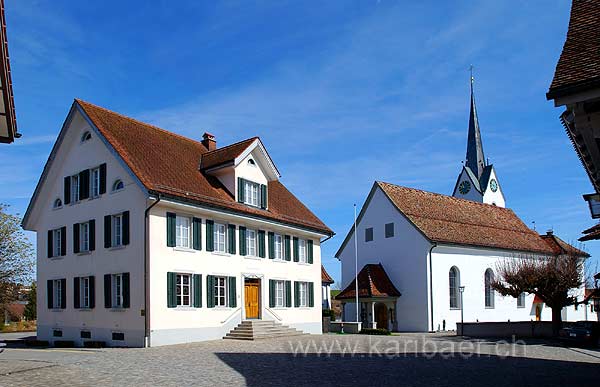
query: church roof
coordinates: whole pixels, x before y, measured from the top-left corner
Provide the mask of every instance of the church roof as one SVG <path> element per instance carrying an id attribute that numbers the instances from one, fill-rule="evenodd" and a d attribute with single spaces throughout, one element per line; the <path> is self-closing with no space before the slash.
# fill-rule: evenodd
<path id="1" fill-rule="evenodd" d="M 375 182 L 376 186 L 382 190 L 398 210 L 430 241 L 446 244 L 480 247 L 546 254 L 554 254 L 553 250 L 537 233 L 526 226 L 512 210 L 496 206 L 400 186 L 382 182 Z"/>
<path id="2" fill-rule="evenodd" d="M 385 271 L 381 263 L 377 264 L 368 264 L 363 267 L 358 274 L 358 292 L 359 298 L 375 298 L 400 297 L 401 293 L 395 287 Z M 350 284 L 334 298 L 338 300 L 347 299 L 356 299 L 356 282 L 354 278 Z"/>
<path id="3" fill-rule="evenodd" d="M 554 77 L 547 95 L 548 100 L 574 93 L 600 87 L 600 2 L 596 0 L 573 0 L 568 31 L 561 55 L 556 67 Z"/>
<path id="4" fill-rule="evenodd" d="M 481 134 L 478 119 L 473 88 L 473 77 L 471 79 L 470 115 L 469 119 L 468 140 L 467 144 L 466 165 L 477 176 L 477 180 L 479 181 L 483 173 L 486 163 L 483 150 Z"/>

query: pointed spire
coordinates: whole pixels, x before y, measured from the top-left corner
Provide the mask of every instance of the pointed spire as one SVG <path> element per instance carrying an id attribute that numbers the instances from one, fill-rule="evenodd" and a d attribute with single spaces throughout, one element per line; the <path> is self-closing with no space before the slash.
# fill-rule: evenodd
<path id="1" fill-rule="evenodd" d="M 471 64 L 470 71 L 471 75 L 470 79 L 471 83 L 471 93 L 469 125 L 466 161 L 466 166 L 470 168 L 476 175 L 479 180 L 482 176 L 483 170 L 486 165 L 483 149 L 481 137 L 474 96 L 473 87 L 474 82 L 473 73 L 473 67 Z"/>

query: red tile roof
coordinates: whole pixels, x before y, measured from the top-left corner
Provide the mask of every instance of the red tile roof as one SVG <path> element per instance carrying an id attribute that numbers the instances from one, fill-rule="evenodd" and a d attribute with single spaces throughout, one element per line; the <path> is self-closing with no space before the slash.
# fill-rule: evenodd
<path id="1" fill-rule="evenodd" d="M 322 283 L 325 284 L 332 284 L 335 282 L 327 272 L 324 267 L 325 266 L 321 265 L 321 271 Z"/>
<path id="2" fill-rule="evenodd" d="M 200 169 L 204 170 L 231 162 L 249 147 L 258 137 L 254 137 L 229 145 L 225 147 L 215 149 L 201 155 Z"/>
<path id="3" fill-rule="evenodd" d="M 600 86 L 600 0 L 573 0 L 569 25 L 566 40 L 556 68 L 554 77 L 546 98 L 551 99 L 576 91 L 582 91 L 588 88 Z"/>
<path id="4" fill-rule="evenodd" d="M 249 139 L 225 148 L 223 152 L 210 151 L 201 143 L 154 126 L 136 120 L 95 105 L 77 99 L 76 102 L 150 193 L 157 194 L 216 208 L 242 213 L 247 215 L 276 221 L 332 235 L 331 230 L 278 181 L 268 182 L 268 210 L 253 208 L 237 202 L 232 194 L 216 178 L 198 171 L 202 156 L 209 154 L 220 154 L 219 158 L 212 155 L 214 161 L 229 157 L 229 150 L 233 149 L 231 155 L 256 138 Z"/>
<path id="5" fill-rule="evenodd" d="M 584 236 L 580 238 L 579 237 L 579 241 L 600 240 L 600 224 L 596 225 L 583 231 Z"/>
<path id="6" fill-rule="evenodd" d="M 395 287 L 385 271 L 381 263 L 377 264 L 367 264 L 361 269 L 358 275 L 358 288 L 359 298 L 373 298 L 396 297 L 400 297 L 401 293 Z M 355 280 L 353 279 L 351 283 L 335 297 L 336 300 L 349 299 L 355 299 L 356 295 L 356 289 Z"/>
<path id="7" fill-rule="evenodd" d="M 549 254 L 554 253 L 549 245 L 534 231 L 528 228 L 516 215 L 512 210 L 491 205 L 400 186 L 382 182 L 376 182 L 397 208 L 431 241 L 450 244 L 463 245 Z"/>
<path id="8" fill-rule="evenodd" d="M 555 255 L 568 255 L 582 257 L 589 257 L 591 256 L 587 253 L 567 243 L 550 232 L 540 236 L 550 247 L 553 251 Z"/>

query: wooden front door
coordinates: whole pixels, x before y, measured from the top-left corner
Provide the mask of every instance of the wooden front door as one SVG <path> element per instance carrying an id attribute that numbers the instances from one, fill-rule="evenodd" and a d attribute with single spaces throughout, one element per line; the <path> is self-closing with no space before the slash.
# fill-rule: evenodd
<path id="1" fill-rule="evenodd" d="M 245 282 L 245 292 L 244 290 L 245 298 L 245 314 L 247 319 L 259 319 L 259 302 L 260 286 L 259 280 L 251 280 L 247 279 Z"/>
<path id="2" fill-rule="evenodd" d="M 376 303 L 375 306 L 375 320 L 377 324 L 377 328 L 381 328 L 388 329 L 388 312 L 387 307 L 385 304 L 381 303 Z"/>

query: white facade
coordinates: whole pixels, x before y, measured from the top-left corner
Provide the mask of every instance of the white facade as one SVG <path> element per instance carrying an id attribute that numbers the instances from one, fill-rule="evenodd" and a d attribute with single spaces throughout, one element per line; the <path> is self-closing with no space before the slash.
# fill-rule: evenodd
<path id="1" fill-rule="evenodd" d="M 72 340 L 80 345 L 86 340 L 104 341 L 109 346 L 152 346 L 221 338 L 246 317 L 245 281 L 250 278 L 259 284 L 259 307 L 258 318 L 276 321 L 307 333 L 321 333 L 321 305 L 319 301 L 319 287 L 321 283 L 321 264 L 320 241 L 326 234 L 228 211 L 222 211 L 150 196 L 141 183 L 75 103 L 48 162 L 27 214 L 24 227 L 37 233 L 38 340 Z M 240 226 L 269 233 L 275 233 L 305 241 L 303 247 L 312 241 L 312 263 L 281 259 L 269 259 L 268 251 L 264 258 L 240 255 Z M 216 172 L 235 196 L 239 177 L 264 185 L 274 177 L 274 166 L 266 165 L 264 149 L 261 143 L 244 156 L 236 166 Z M 106 192 L 94 198 L 64 205 L 64 178 L 106 164 Z M 167 247 L 167 212 L 200 220 L 200 251 L 189 247 Z M 168 272 L 201 276 L 200 290 L 201 306 L 168 306 Z M 235 254 L 207 251 L 207 220 L 229 226 L 235 226 Z M 295 282 L 308 283 L 303 289 L 302 306 L 296 306 L 292 296 L 292 305 L 269 307 L 269 280 L 291 281 L 291 291 L 296 293 Z M 235 305 L 208 307 L 208 276 L 221 276 L 235 279 Z M 75 254 L 74 224 L 95 220 L 95 249 Z M 118 247 L 105 247 L 104 219 L 107 215 L 120 214 L 128 214 L 128 231 L 123 230 L 125 223 L 120 223 L 118 232 L 111 228 L 111 239 L 127 235 L 128 242 Z M 63 228 L 66 250 L 56 257 L 48 257 L 48 231 Z M 93 292 L 89 293 L 90 282 L 85 281 L 87 288 L 76 295 L 74 278 L 92 278 Z M 109 308 L 105 305 L 106 274 L 112 275 Z M 113 192 L 113 184 L 118 181 L 123 182 L 123 188 Z M 310 283 L 313 287 L 314 306 L 310 304 Z M 80 141 L 85 132 L 92 134 L 88 140 Z M 46 291 L 52 287 L 52 306 Z M 55 199 L 60 199 L 62 206 L 54 208 Z M 58 294 L 56 289 L 66 285 L 66 290 Z M 82 305 L 91 299 L 95 300 L 94 305 Z M 145 210 L 154 204 L 149 211 L 146 224 Z M 124 273 L 128 279 L 113 277 Z M 66 300 L 62 306 L 56 301 L 61 298 Z M 80 308 L 75 307 L 75 298 L 80 301 Z M 252 165 L 247 161 L 251 158 L 257 161 Z M 233 288 L 227 287 L 227 297 Z M 125 294 L 126 282 L 130 291 Z"/>
<path id="2" fill-rule="evenodd" d="M 518 253 L 502 250 L 454 246 L 431 243 L 394 205 L 376 184 L 362 211 L 358 226 L 358 270 L 365 265 L 381 263 L 392 282 L 401 294 L 395 305 L 395 324 L 389 326 L 399 331 L 419 332 L 456 329 L 456 323 L 461 321 L 460 300 L 456 308 L 450 308 L 450 268 L 458 268 L 460 286 L 465 286 L 462 303 L 465 322 L 506 321 L 536 321 L 534 295 L 526 295 L 523 308 L 517 305 L 517 298 L 503 297 L 496 292 L 492 297 L 492 306 L 486 307 L 485 301 L 484 276 L 487 269 L 495 270 L 497 264 L 506 258 L 514 257 Z M 353 231 L 339 252 L 338 257 L 342 264 L 342 290 L 350 284 L 355 275 L 354 235 Z M 592 313 L 583 306 L 576 308 L 572 306 L 563 309 L 563 319 L 571 321 L 593 319 Z M 356 321 L 355 304 L 347 301 L 343 318 L 347 321 Z M 551 321 L 551 310 L 542 305 L 541 320 Z M 394 223 L 394 236 L 386 238 L 384 232 L 387 223 Z M 365 236 L 367 228 L 373 228 L 373 240 L 367 242 Z"/>

